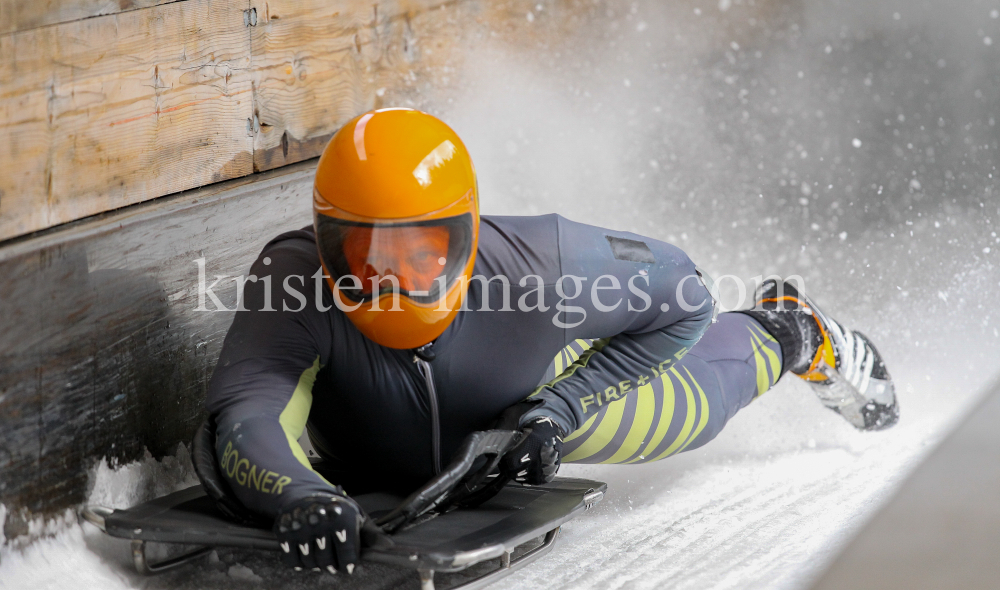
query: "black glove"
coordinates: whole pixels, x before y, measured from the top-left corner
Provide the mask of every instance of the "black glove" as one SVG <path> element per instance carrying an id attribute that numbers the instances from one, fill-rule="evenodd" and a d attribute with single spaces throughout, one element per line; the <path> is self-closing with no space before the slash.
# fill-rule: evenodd
<path id="1" fill-rule="evenodd" d="M 346 496 L 325 495 L 307 497 L 292 503 L 281 511 L 275 520 L 274 531 L 280 544 L 282 557 L 285 564 L 299 570 L 323 569 L 332 574 L 342 571 L 352 574 L 360 558 L 360 531 L 365 521 L 364 513 L 358 504 Z"/>
<path id="2" fill-rule="evenodd" d="M 524 435 L 519 443 L 501 459 L 501 469 L 506 476 L 518 482 L 533 485 L 538 485 L 552 481 L 560 465 L 563 442 L 563 434 L 559 426 L 548 417 L 538 417 L 525 424 L 521 429 Z"/>

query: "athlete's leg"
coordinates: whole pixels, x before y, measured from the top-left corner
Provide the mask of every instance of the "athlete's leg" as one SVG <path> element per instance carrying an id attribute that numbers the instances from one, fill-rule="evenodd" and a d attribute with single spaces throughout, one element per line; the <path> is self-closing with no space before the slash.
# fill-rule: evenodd
<path id="1" fill-rule="evenodd" d="M 781 374 L 782 352 L 778 342 L 756 320 L 742 313 L 723 313 L 687 355 L 647 383 L 641 385 L 635 393 L 607 405 L 580 428 L 566 438 L 562 461 L 586 463 L 635 463 L 653 461 L 701 446 L 716 436 L 735 413 L 773 385 Z"/>

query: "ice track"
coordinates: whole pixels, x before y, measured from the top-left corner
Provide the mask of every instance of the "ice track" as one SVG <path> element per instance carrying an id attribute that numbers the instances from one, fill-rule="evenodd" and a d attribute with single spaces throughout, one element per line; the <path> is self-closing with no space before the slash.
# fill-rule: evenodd
<path id="1" fill-rule="evenodd" d="M 944 427 L 944 418 L 932 415 L 933 392 L 909 394 L 908 419 L 886 433 L 861 434 L 821 407 L 805 386 L 795 382 L 781 385 L 738 416 L 712 445 L 668 460 L 645 466 L 568 466 L 564 473 L 608 480 L 609 497 L 597 508 L 565 526 L 557 548 L 544 559 L 502 582 L 496 587 L 533 589 L 804 588 L 871 512 Z M 63 590 L 69 582 L 79 588 L 220 589 L 255 587 L 375 589 L 417 588 L 411 573 L 369 566 L 352 578 L 286 573 L 274 554 L 220 550 L 214 557 L 185 569 L 150 578 L 140 578 L 130 569 L 128 543 L 102 536 L 89 525 L 78 526 L 70 517 L 51 526 L 55 536 L 41 539 L 22 551 L 6 551 L 0 566 L 0 585 L 12 588 Z M 136 498 L 193 482 L 185 460 L 147 461 L 116 471 L 103 466 L 95 475 L 93 501 L 122 506 L 134 503 Z"/>

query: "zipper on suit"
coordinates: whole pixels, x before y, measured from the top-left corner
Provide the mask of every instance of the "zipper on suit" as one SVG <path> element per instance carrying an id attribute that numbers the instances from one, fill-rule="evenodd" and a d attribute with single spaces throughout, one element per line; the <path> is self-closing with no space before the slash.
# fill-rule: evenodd
<path id="1" fill-rule="evenodd" d="M 413 360 L 425 382 L 430 409 L 431 425 L 432 459 L 433 472 L 436 476 L 441 471 L 440 450 L 440 423 L 438 401 L 433 378 L 433 371 L 429 361 L 433 359 L 435 355 L 431 349 L 433 342 L 414 350 Z"/>

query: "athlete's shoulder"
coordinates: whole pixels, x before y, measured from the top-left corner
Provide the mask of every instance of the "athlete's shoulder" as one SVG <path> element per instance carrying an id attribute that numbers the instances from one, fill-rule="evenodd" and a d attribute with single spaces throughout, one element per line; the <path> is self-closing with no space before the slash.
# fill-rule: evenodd
<path id="1" fill-rule="evenodd" d="M 299 274 L 306 272 L 313 273 L 320 267 L 320 263 L 314 230 L 311 225 L 301 229 L 285 232 L 271 239 L 263 248 L 254 266 L 259 266 L 267 257 L 268 261 L 267 268 L 273 273 L 293 272 Z"/>
<path id="2" fill-rule="evenodd" d="M 555 279 L 559 274 L 558 229 L 559 216 L 550 214 L 539 216 L 482 216 L 481 221 L 475 273 L 490 277 L 503 275 L 515 282 L 524 276 L 535 275 Z"/>
<path id="3" fill-rule="evenodd" d="M 693 268 L 693 263 L 682 249 L 672 244 L 650 237 L 631 232 L 590 225 L 558 217 L 559 245 L 563 263 L 563 271 L 567 272 L 573 261 L 587 261 L 600 258 L 628 263 L 650 264 L 654 267 L 667 268 Z"/>
<path id="4" fill-rule="evenodd" d="M 269 241 L 264 247 L 262 251 L 266 252 L 284 249 L 306 251 L 313 253 L 318 258 L 315 231 L 312 225 L 309 225 L 300 229 L 288 231 L 280 234 Z"/>
<path id="5" fill-rule="evenodd" d="M 491 248 L 500 248 L 515 247 L 522 245 L 534 249 L 556 246 L 558 236 L 558 226 L 562 216 L 554 214 L 535 216 L 499 216 L 485 215 L 481 217 L 480 230 L 480 250 L 484 245 Z"/>
<path id="6" fill-rule="evenodd" d="M 675 245 L 635 233 L 580 223 L 556 214 L 537 216 L 482 216 L 476 273 L 491 276 L 503 274 L 511 278 L 534 274 L 541 275 L 546 281 L 555 280 L 562 274 L 592 271 L 602 267 L 593 266 L 598 263 L 647 263 L 659 268 L 679 271 L 683 274 L 693 271 L 693 264 L 685 252 Z"/>

